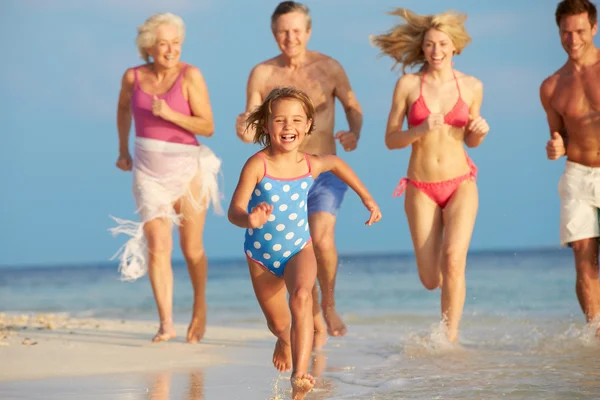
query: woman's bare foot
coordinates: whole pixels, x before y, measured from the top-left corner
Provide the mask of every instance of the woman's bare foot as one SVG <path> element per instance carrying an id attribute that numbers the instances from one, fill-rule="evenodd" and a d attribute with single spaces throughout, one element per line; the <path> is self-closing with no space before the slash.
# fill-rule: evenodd
<path id="1" fill-rule="evenodd" d="M 176 334 L 173 323 L 172 321 L 161 322 L 159 329 L 155 336 L 153 337 L 152 342 L 155 343 L 167 341 L 177 336 Z"/>
<path id="2" fill-rule="evenodd" d="M 449 342 L 455 344 L 459 343 L 458 342 L 458 330 L 448 330 L 447 337 Z"/>
<path id="3" fill-rule="evenodd" d="M 330 336 L 343 336 L 347 333 L 347 329 L 343 321 L 336 311 L 334 307 L 324 307 L 324 315 L 325 321 L 327 325 L 327 331 Z"/>
<path id="4" fill-rule="evenodd" d="M 280 372 L 286 372 L 291 369 L 292 363 L 291 346 L 280 339 L 278 339 L 275 345 L 273 356 L 273 363 L 276 369 Z"/>
<path id="5" fill-rule="evenodd" d="M 309 374 L 297 374 L 293 375 L 291 379 L 292 391 L 292 400 L 303 400 L 310 391 L 311 391 L 315 384 L 315 379 Z"/>
<path id="6" fill-rule="evenodd" d="M 204 315 L 200 317 L 193 317 L 188 329 L 187 336 L 187 342 L 192 344 L 197 343 L 201 341 L 205 333 L 206 327 L 206 319 Z"/>

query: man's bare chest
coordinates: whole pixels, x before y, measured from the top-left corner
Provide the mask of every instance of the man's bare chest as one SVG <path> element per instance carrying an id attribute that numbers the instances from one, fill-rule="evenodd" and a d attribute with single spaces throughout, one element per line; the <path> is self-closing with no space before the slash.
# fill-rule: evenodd
<path id="1" fill-rule="evenodd" d="M 311 99 L 315 107 L 323 106 L 333 99 L 335 89 L 335 85 L 331 78 L 325 74 L 309 73 L 304 72 L 294 73 L 282 73 L 274 72 L 266 82 L 263 98 L 267 96 L 270 91 L 278 87 L 294 87 L 306 93 Z"/>
<path id="2" fill-rule="evenodd" d="M 557 82 L 556 90 L 554 92 L 552 103 L 555 110 L 565 117 L 578 118 L 600 111 L 600 80 L 594 79 L 591 77 L 577 78 L 571 77 L 563 78 Z"/>

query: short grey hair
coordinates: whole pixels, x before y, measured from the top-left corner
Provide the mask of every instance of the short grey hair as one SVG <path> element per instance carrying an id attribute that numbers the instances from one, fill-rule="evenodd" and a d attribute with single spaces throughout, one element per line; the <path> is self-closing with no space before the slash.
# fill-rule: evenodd
<path id="1" fill-rule="evenodd" d="M 307 30 L 310 30 L 312 26 L 312 20 L 309 12 L 309 8 L 305 5 L 301 3 L 293 1 L 283 1 L 276 7 L 271 17 L 271 28 L 274 33 L 275 31 L 275 26 L 277 21 L 280 16 L 290 13 L 295 12 L 299 12 L 305 15 L 307 27 Z"/>
<path id="2" fill-rule="evenodd" d="M 158 13 L 160 14 L 155 14 L 150 17 L 141 25 L 137 28 L 138 34 L 135 41 L 137 46 L 140 57 L 148 63 L 150 58 L 150 56 L 147 49 L 153 46 L 156 42 L 156 29 L 162 25 L 171 25 L 177 27 L 180 33 L 181 40 L 185 39 L 185 24 L 182 18 L 172 13 Z"/>

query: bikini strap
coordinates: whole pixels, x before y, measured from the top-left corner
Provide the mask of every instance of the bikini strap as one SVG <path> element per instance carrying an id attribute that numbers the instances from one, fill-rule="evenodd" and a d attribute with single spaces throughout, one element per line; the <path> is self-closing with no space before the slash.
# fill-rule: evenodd
<path id="1" fill-rule="evenodd" d="M 459 95 L 459 98 L 461 98 L 461 92 L 457 77 L 456 76 L 455 72 L 456 71 L 452 70 L 456 85 Z"/>
<path id="2" fill-rule="evenodd" d="M 407 185 L 409 181 L 407 177 L 403 177 L 405 178 L 401 178 L 393 193 L 392 197 L 399 197 L 405 192 L 406 188 Z"/>

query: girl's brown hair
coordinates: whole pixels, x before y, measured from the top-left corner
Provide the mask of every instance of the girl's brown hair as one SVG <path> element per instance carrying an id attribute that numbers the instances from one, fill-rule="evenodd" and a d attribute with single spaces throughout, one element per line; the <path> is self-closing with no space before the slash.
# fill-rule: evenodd
<path id="1" fill-rule="evenodd" d="M 313 103 L 306 93 L 293 87 L 285 87 L 281 88 L 276 88 L 271 91 L 262 104 L 255 109 L 246 119 L 246 130 L 252 128 L 255 130 L 254 143 L 258 143 L 266 147 L 271 145 L 269 133 L 264 130 L 272 114 L 273 104 L 277 101 L 283 99 L 291 99 L 299 101 L 302 105 L 306 114 L 308 120 L 310 120 L 310 126 L 307 134 L 310 134 L 314 129 L 314 117 L 315 111 Z"/>

